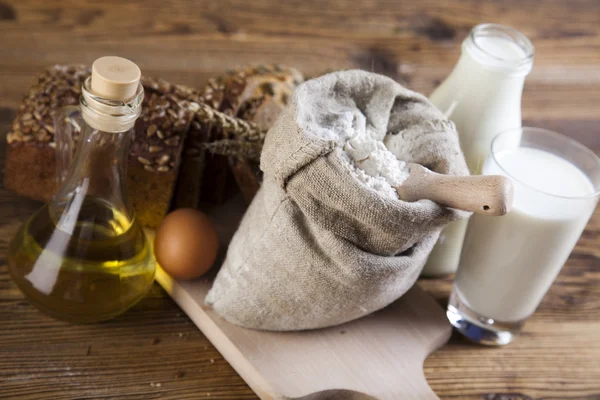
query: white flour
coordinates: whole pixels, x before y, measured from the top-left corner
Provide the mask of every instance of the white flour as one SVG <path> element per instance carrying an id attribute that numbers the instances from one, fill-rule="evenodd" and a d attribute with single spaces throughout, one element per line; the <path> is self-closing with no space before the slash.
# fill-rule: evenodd
<path id="1" fill-rule="evenodd" d="M 397 198 L 395 187 L 403 183 L 408 176 L 405 162 L 399 160 L 386 147 L 383 142 L 386 126 L 377 128 L 367 124 L 365 116 L 358 110 L 354 104 L 345 104 L 329 99 L 321 103 L 314 101 L 307 104 L 297 116 L 298 122 L 308 130 L 324 139 L 340 139 L 344 140 L 343 149 L 348 161 L 358 179 L 369 187 L 391 198 Z"/>
<path id="2" fill-rule="evenodd" d="M 400 185 L 407 179 L 408 175 L 405 162 L 398 160 L 385 146 L 381 140 L 378 140 L 377 134 L 372 130 L 368 128 L 360 131 L 355 131 L 355 135 L 349 138 L 344 145 L 344 150 L 348 156 L 350 161 L 356 168 L 357 177 L 368 186 L 376 190 L 381 191 L 391 196 L 397 197 L 395 187 Z"/>

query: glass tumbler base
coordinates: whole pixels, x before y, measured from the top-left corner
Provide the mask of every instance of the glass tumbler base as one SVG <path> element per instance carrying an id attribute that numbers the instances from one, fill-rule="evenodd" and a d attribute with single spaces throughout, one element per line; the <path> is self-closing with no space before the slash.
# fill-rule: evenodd
<path id="1" fill-rule="evenodd" d="M 454 290 L 451 295 L 449 301 L 446 314 L 449 321 L 463 336 L 476 343 L 485 345 L 496 346 L 500 346 L 505 345 L 513 341 L 520 331 L 523 325 L 523 321 L 512 323 L 501 322 L 481 315 L 472 310 L 460 299 L 460 295 Z"/>

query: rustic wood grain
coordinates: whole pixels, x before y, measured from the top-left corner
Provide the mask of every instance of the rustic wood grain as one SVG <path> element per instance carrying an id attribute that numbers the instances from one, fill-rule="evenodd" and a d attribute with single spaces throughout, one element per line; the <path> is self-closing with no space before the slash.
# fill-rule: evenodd
<path id="1" fill-rule="evenodd" d="M 472 26 L 483 21 L 510 24 L 530 36 L 537 50 L 534 68 L 526 83 L 523 100 L 523 116 L 527 124 L 551 128 L 571 135 L 600 153 L 600 2 L 593 0 L 420 1 L 416 2 L 339 0 L 324 2 L 316 0 L 291 1 L 243 0 L 198 1 L 176 0 L 86 1 L 0 0 L 0 162 L 3 166 L 4 138 L 21 98 L 38 73 L 49 64 L 75 62 L 91 63 L 97 57 L 110 54 L 126 56 L 138 63 L 144 72 L 196 87 L 223 70 L 245 63 L 285 63 L 312 75 L 339 68 L 361 68 L 385 74 L 418 91 L 428 93 L 449 73 L 459 54 L 460 43 Z M 124 316 L 102 324 L 75 326 L 53 320 L 32 309 L 9 279 L 6 268 L 6 251 L 9 238 L 20 223 L 40 205 L 0 190 L 0 398 L 23 399 L 253 399 L 257 398 L 191 322 L 156 284 L 147 297 Z M 568 262 L 520 339 L 503 349 L 490 349 L 473 346 L 456 335 L 445 348 L 428 357 L 424 367 L 429 383 L 442 399 L 492 400 L 559 399 L 600 399 L 600 215 L 597 211 Z M 420 280 L 420 284 L 444 306 L 451 286 L 450 279 Z"/>

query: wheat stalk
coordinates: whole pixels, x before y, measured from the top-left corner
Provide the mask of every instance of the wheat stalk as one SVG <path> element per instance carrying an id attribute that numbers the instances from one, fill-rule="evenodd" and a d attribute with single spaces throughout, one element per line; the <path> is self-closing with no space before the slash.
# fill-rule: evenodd
<path id="1" fill-rule="evenodd" d="M 189 107 L 195 114 L 198 121 L 204 123 L 211 123 L 215 124 L 221 128 L 225 137 L 232 137 L 249 141 L 256 141 L 263 142 L 266 132 L 261 129 L 255 124 L 226 114 L 216 110 L 206 104 L 202 103 L 191 102 Z"/>
<path id="2" fill-rule="evenodd" d="M 262 142 L 258 141 L 247 141 L 232 139 L 223 139 L 216 141 L 202 144 L 202 147 L 211 153 L 226 156 L 233 156 L 239 159 L 246 159 L 254 161 L 259 161 L 262 148 Z"/>

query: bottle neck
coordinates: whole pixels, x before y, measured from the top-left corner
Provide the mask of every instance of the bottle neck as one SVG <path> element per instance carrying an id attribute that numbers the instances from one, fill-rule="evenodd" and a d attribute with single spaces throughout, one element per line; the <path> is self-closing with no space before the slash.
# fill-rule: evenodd
<path id="1" fill-rule="evenodd" d="M 466 107 L 473 109 L 489 108 L 491 104 L 501 101 L 506 109 L 518 108 L 520 111 L 522 92 L 526 75 L 518 74 L 508 74 L 503 71 L 488 68 L 474 58 L 467 52 L 463 52 L 457 64 L 444 85 L 448 104 L 445 109 L 441 108 L 445 113 L 451 105 Z"/>
<path id="2" fill-rule="evenodd" d="M 82 92 L 80 101 L 82 116 L 86 123 L 95 129 L 100 131 L 117 133 L 126 131 L 132 128 L 140 114 L 144 93 L 142 85 L 138 85 L 138 88 L 134 97 L 126 102 L 106 99 L 99 96 L 92 92 L 91 87 L 91 78 L 88 78 L 82 86 Z"/>
<path id="3" fill-rule="evenodd" d="M 94 94 L 91 90 L 91 80 L 89 77 L 82 86 L 82 94 L 80 100 L 80 118 L 75 124 L 77 113 L 65 115 L 65 119 L 60 117 L 56 136 L 61 139 L 62 165 L 68 172 L 59 174 L 65 177 L 59 191 L 55 197 L 56 200 L 72 196 L 75 192 L 80 193 L 85 186 L 85 193 L 115 203 L 120 203 L 124 210 L 126 209 L 125 192 L 123 183 L 126 173 L 127 157 L 133 126 L 140 114 L 144 93 L 142 85 L 138 86 L 135 96 L 127 102 L 105 99 Z M 76 124 L 80 132 L 78 145 L 75 150 L 72 162 L 69 162 L 73 153 L 72 144 L 74 140 L 73 129 Z M 63 119 L 72 122 L 64 124 Z"/>
<path id="4" fill-rule="evenodd" d="M 486 68 L 474 60 L 470 55 L 463 52 L 458 62 L 451 73 L 431 95 L 429 99 L 448 118 L 454 122 L 461 136 L 473 129 L 477 129 L 483 118 L 499 117 L 501 113 L 506 119 L 520 118 L 521 100 L 525 77 L 521 75 L 508 75 L 496 70 Z"/>
<path id="5" fill-rule="evenodd" d="M 508 112 L 520 116 L 521 96 L 525 78 L 532 68 L 534 49 L 530 42 L 525 36 L 511 28 L 499 25 L 489 24 L 476 26 L 463 42 L 461 56 L 456 66 L 448 77 L 432 94 L 430 99 L 436 106 L 456 123 L 453 114 L 457 119 L 473 121 L 476 115 L 488 114 L 493 110 L 497 109 L 504 113 Z"/>
<path id="6" fill-rule="evenodd" d="M 468 37 L 463 41 L 462 48 L 463 59 L 468 59 L 474 66 L 498 77 L 507 79 L 519 77 L 523 79 L 531 70 L 533 65 L 534 47 L 526 36 L 512 28 L 496 24 L 481 24 L 472 29 Z"/>
<path id="7" fill-rule="evenodd" d="M 464 84 L 474 83 L 475 85 L 471 89 L 477 90 L 477 88 L 485 90 L 492 86 L 497 89 L 504 85 L 521 84 L 525 81 L 526 75 L 520 74 L 510 74 L 500 70 L 488 68 L 487 66 L 476 59 L 468 52 L 463 51 L 458 61 L 449 78 L 459 79 Z"/>
<path id="8" fill-rule="evenodd" d="M 463 42 L 461 56 L 451 76 L 458 86 L 464 86 L 471 93 L 480 92 L 492 97 L 504 97 L 508 94 L 520 98 L 525 78 L 532 69 L 534 49 L 530 41 L 521 33 L 509 27 L 493 24 L 483 24 L 475 27 Z"/>

